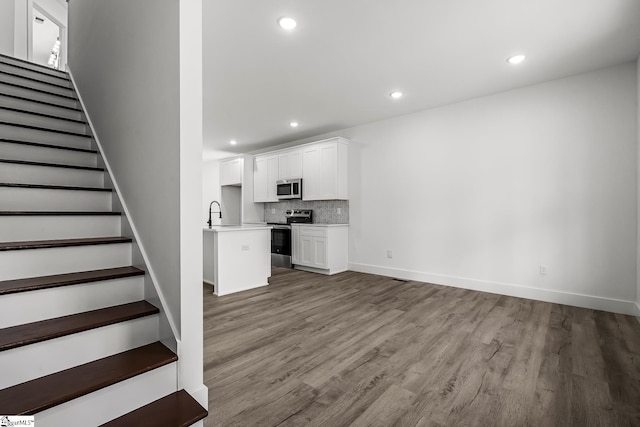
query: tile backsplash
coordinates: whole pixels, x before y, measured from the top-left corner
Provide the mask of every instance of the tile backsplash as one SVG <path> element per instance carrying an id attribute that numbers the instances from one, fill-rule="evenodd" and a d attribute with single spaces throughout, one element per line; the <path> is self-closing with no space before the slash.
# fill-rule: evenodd
<path id="1" fill-rule="evenodd" d="M 264 207 L 265 211 L 265 222 L 285 222 L 285 211 L 289 209 L 309 209 L 313 210 L 313 223 L 330 224 L 349 224 L 349 202 L 345 200 L 315 201 L 290 200 L 271 203 L 265 203 Z M 342 212 L 337 214 L 339 207 Z"/>

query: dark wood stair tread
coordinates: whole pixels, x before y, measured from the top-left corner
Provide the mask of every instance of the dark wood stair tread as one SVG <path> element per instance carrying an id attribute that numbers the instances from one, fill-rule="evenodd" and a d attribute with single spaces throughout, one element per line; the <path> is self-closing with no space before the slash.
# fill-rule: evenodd
<path id="1" fill-rule="evenodd" d="M 122 237 L 97 237 L 95 238 L 61 239 L 51 240 L 26 241 L 18 242 L 0 242 L 0 251 L 13 250 L 40 249 L 49 248 L 78 246 L 95 245 L 107 244 L 128 243 L 132 241 L 132 238 Z"/>
<path id="2" fill-rule="evenodd" d="M 0 159 L 0 163 L 5 163 L 26 165 L 47 167 L 51 167 L 71 169 L 86 170 L 91 171 L 104 172 L 103 168 L 80 166 L 68 165 L 52 163 L 38 162 L 18 160 Z"/>
<path id="3" fill-rule="evenodd" d="M 61 82 L 60 83 L 55 83 L 44 80 L 38 79 L 34 77 L 29 77 L 25 75 L 4 70 L 0 70 L 0 74 L 23 79 L 26 80 L 45 85 L 48 85 L 55 88 L 63 89 L 72 91 L 74 89 Z M 30 70 L 37 73 L 42 74 L 41 72 L 34 70 Z M 5 61 L 4 64 L 10 66 L 13 64 L 8 64 Z M 54 78 L 60 78 L 60 77 L 49 75 Z M 69 83 L 69 79 L 63 79 L 68 83 Z M 23 69 L 23 67 L 18 67 Z"/>
<path id="4" fill-rule="evenodd" d="M 121 212 L 101 211 L 0 211 L 0 216 L 120 216 L 123 214 Z"/>
<path id="5" fill-rule="evenodd" d="M 157 342 L 124 352 L 36 379 L 4 389 L 0 391 L 0 414 L 26 415 L 34 414 L 84 395 L 109 386 L 176 361 L 178 357 L 161 343 Z"/>
<path id="6" fill-rule="evenodd" d="M 72 273 L 53 275 L 19 279 L 0 281 L 0 295 L 60 287 L 84 283 L 96 282 L 128 277 L 141 276 L 146 273 L 142 270 L 131 266 L 106 269 L 95 270 Z"/>
<path id="7" fill-rule="evenodd" d="M 0 125 L 10 126 L 46 132 L 49 132 L 81 137 L 86 137 L 88 138 L 92 136 L 86 132 L 80 132 L 70 131 L 44 127 L 25 124 L 16 123 L 12 122 L 0 121 Z"/>
<path id="8" fill-rule="evenodd" d="M 35 184 L 9 183 L 0 183 L 0 187 L 22 188 L 41 189 L 65 190 L 84 191 L 110 192 L 113 192 L 113 190 L 109 188 L 90 187 L 70 186 L 51 185 Z"/>
<path id="9" fill-rule="evenodd" d="M 147 316 L 159 313 L 158 308 L 146 301 L 139 301 L 55 318 L 0 329 L 0 352 L 19 347 L 65 336 L 101 327 Z"/>
<path id="10" fill-rule="evenodd" d="M 84 152 L 93 154 L 97 154 L 97 150 L 72 147 L 48 144 L 28 141 L 14 140 L 12 139 L 0 138 L 0 142 L 7 143 L 22 145 L 27 145 L 42 148 L 56 149 L 72 151 Z"/>
<path id="11" fill-rule="evenodd" d="M 184 390 L 180 390 L 151 403 L 102 425 L 101 427 L 129 427 L 133 426 L 156 427 L 184 427 L 189 426 L 200 420 L 206 418 L 208 414 L 207 410 L 204 408 Z"/>
<path id="12" fill-rule="evenodd" d="M 36 103 L 62 109 L 71 110 L 78 112 L 84 112 L 80 108 L 63 105 L 36 99 L 26 97 L 12 94 L 4 93 L 0 93 L 0 95 L 4 97 L 8 97 L 25 101 L 33 103 Z"/>
<path id="13" fill-rule="evenodd" d="M 66 121 L 86 125 L 86 121 L 60 116 L 44 113 L 27 110 L 12 107 L 0 106 L 0 109 L 14 112 L 37 116 L 58 120 Z"/>
<path id="14" fill-rule="evenodd" d="M 0 84 L 2 84 L 19 88 L 48 95 L 67 99 L 78 102 L 78 99 L 72 96 L 65 95 L 56 93 L 41 89 L 35 88 L 28 86 L 4 81 L 0 81 Z"/>
<path id="15" fill-rule="evenodd" d="M 5 58 L 11 62 L 9 62 L 0 61 L 1 62 L 7 65 L 26 69 L 31 71 L 38 72 L 55 77 L 61 78 L 67 80 L 69 80 L 67 72 L 51 68 L 50 67 L 35 63 L 8 55 L 0 54 L 0 59 Z M 17 65 L 13 63 L 11 61 L 17 62 L 25 65 Z M 31 68 L 34 67 L 42 69 L 41 71 Z M 58 74 L 57 76 L 50 73 L 54 73 Z"/>

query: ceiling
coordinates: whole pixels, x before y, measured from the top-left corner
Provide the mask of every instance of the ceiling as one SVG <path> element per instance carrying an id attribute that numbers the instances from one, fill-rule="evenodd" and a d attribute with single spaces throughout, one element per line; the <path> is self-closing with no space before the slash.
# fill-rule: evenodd
<path id="1" fill-rule="evenodd" d="M 204 158 L 213 158 L 251 151 L 357 125 L 634 60 L 640 54 L 640 0 L 431 0 L 217 0 L 204 2 Z M 299 23 L 295 30 L 285 31 L 276 24 L 280 16 L 291 16 Z M 508 64 L 506 58 L 517 53 L 526 54 L 527 60 L 516 66 Z M 388 95 L 396 89 L 405 93 L 401 99 L 393 100 Z M 301 124 L 295 130 L 288 125 L 293 119 Z M 229 144 L 231 139 L 238 141 L 234 147 Z"/>

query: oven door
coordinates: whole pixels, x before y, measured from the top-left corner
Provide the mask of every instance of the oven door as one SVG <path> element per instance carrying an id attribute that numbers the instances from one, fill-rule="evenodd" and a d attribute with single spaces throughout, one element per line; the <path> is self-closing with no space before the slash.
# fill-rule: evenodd
<path id="1" fill-rule="evenodd" d="M 271 253 L 274 254 L 289 256 L 290 257 L 292 253 L 292 247 L 291 236 L 292 230 L 289 228 L 272 228 L 271 233 Z"/>

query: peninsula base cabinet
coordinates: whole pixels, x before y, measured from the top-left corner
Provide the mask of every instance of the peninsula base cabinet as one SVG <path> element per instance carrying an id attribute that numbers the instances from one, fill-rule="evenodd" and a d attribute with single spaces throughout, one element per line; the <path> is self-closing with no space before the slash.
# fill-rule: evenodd
<path id="1" fill-rule="evenodd" d="M 348 256 L 348 225 L 340 224 L 323 225 L 319 224 L 292 224 L 292 262 L 297 269 L 331 275 L 347 270 Z"/>

